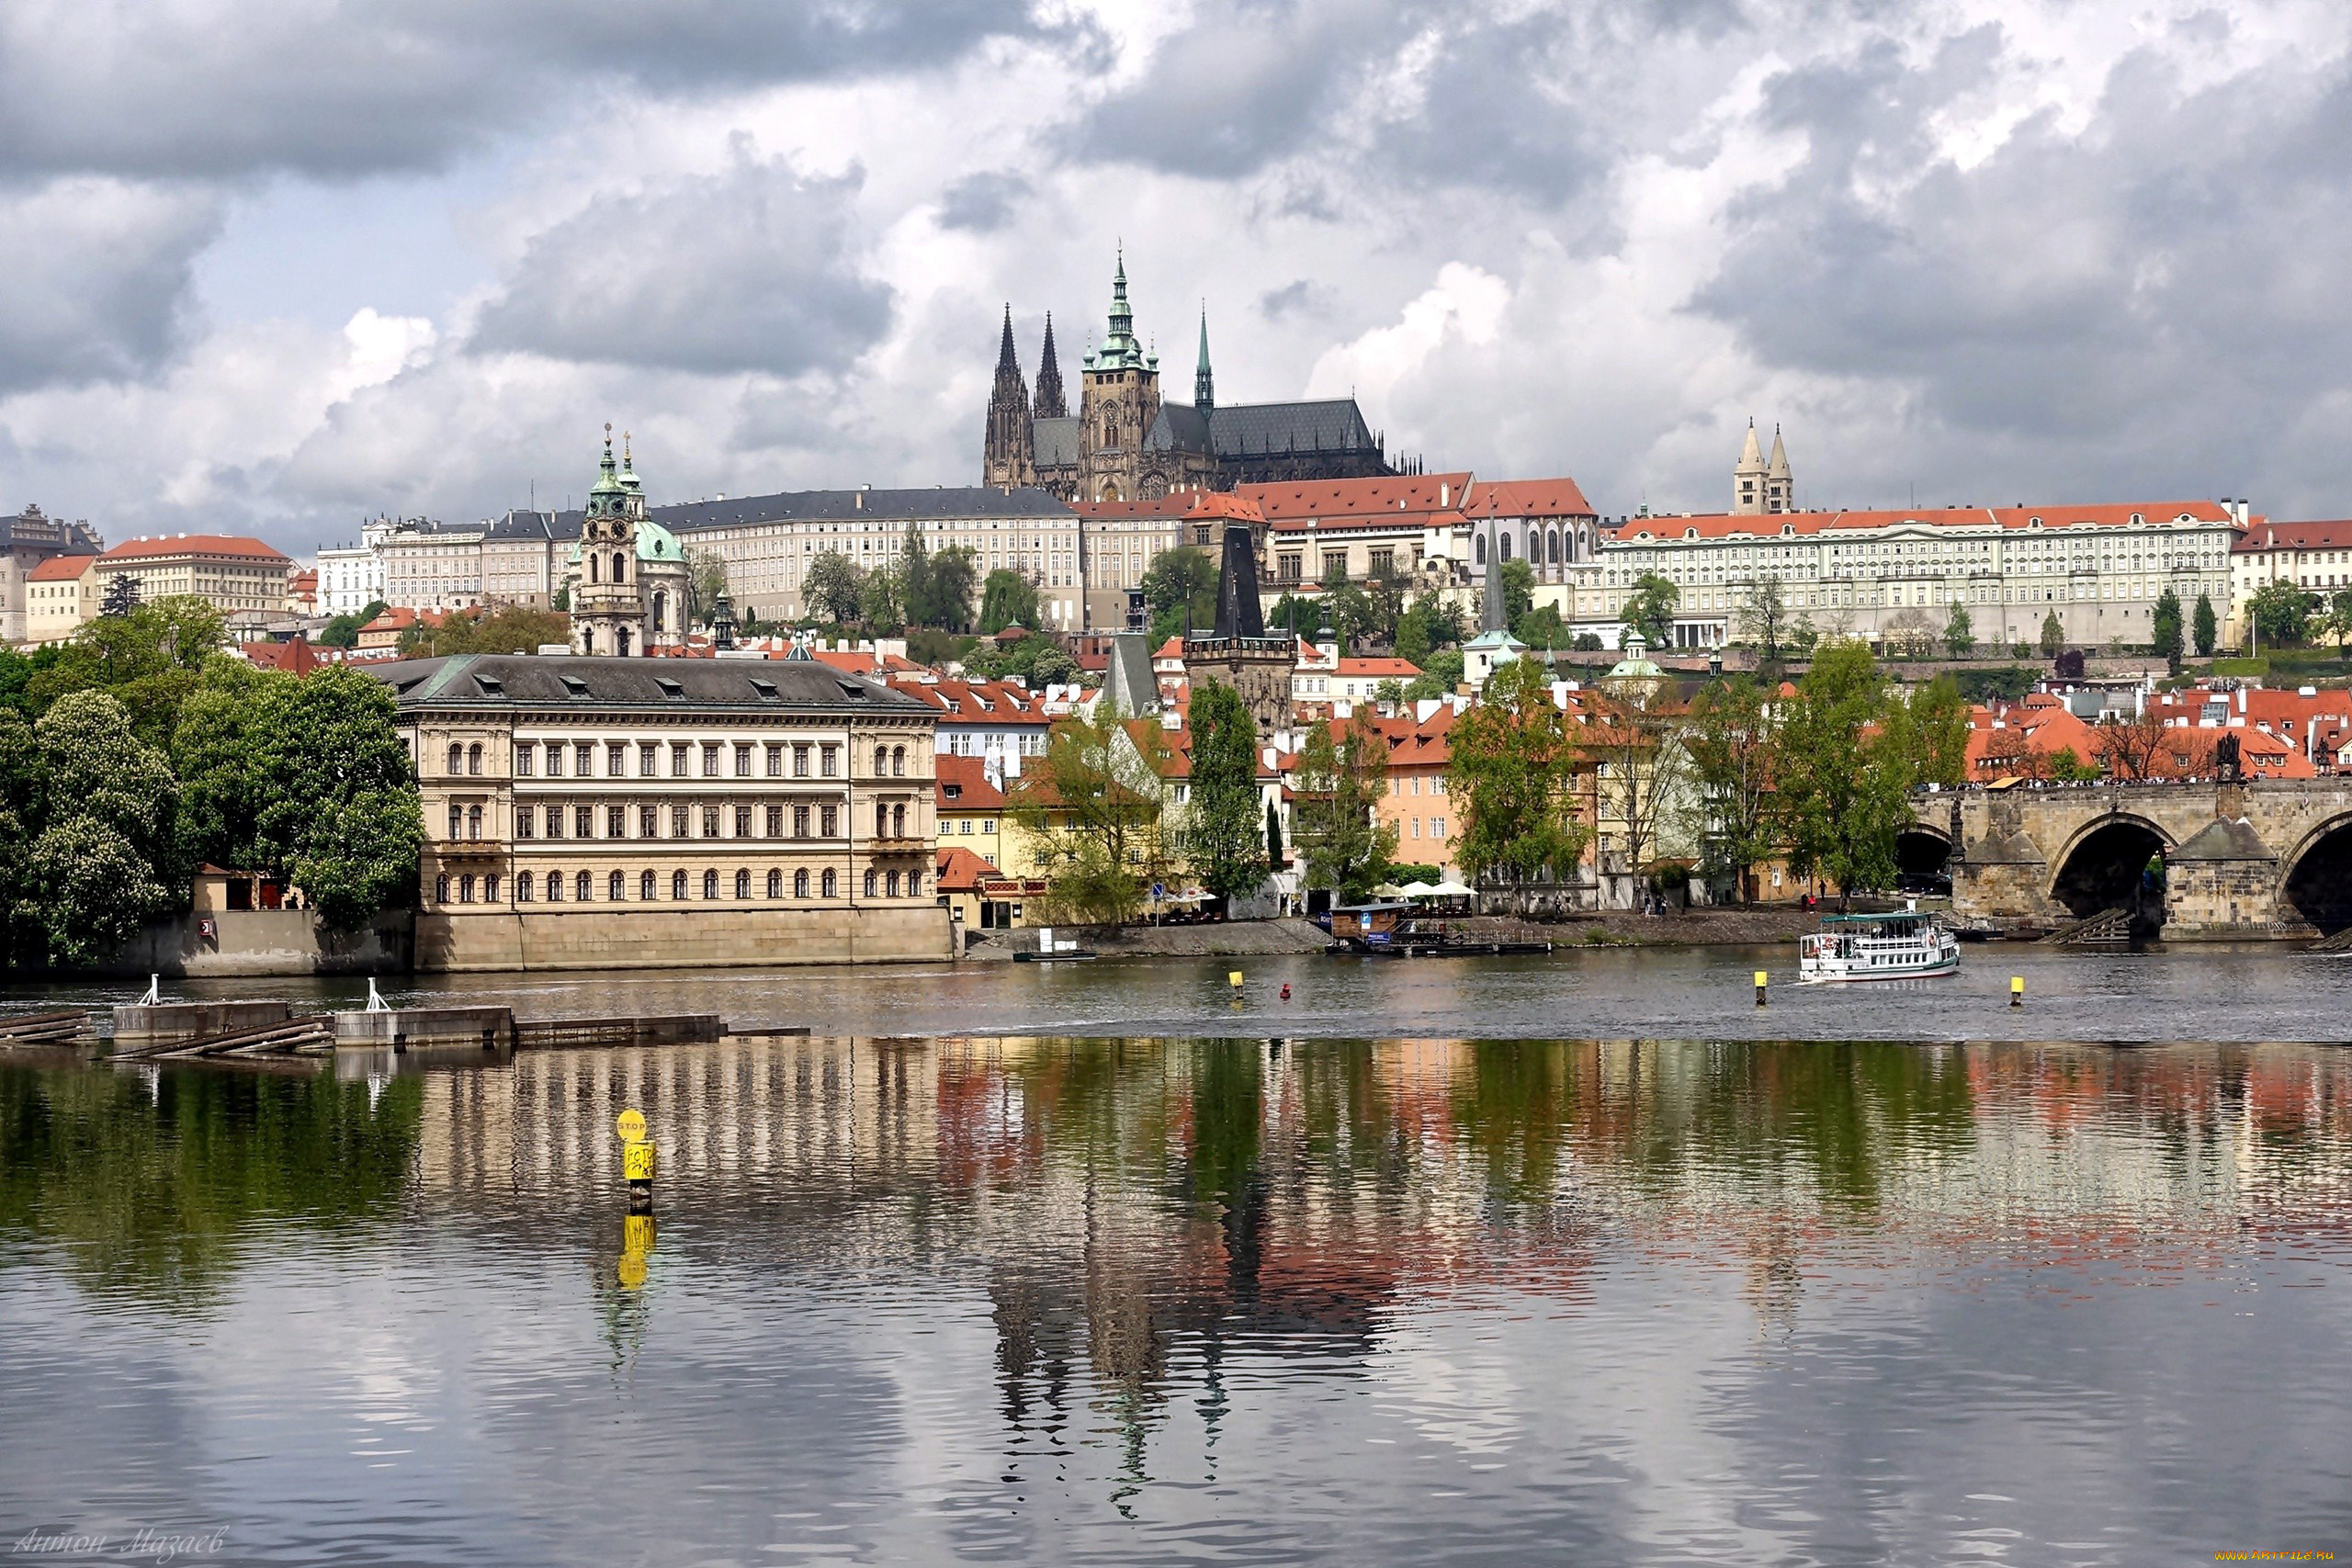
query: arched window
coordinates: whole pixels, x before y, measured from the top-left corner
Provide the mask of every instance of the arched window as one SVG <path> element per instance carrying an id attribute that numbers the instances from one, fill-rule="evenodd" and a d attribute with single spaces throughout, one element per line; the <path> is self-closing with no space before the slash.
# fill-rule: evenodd
<path id="1" fill-rule="evenodd" d="M 877 873 L 873 869 L 868 867 L 864 875 L 864 896 L 870 899 L 876 896 L 877 886 Z"/>
<path id="2" fill-rule="evenodd" d="M 1498 536 L 1498 558 L 1499 561 L 1507 562 L 1512 558 L 1513 549 L 1511 536 L 1507 533 Z"/>
<path id="3" fill-rule="evenodd" d="M 899 872 L 893 870 L 887 874 L 886 882 L 886 896 L 894 899 L 899 896 L 900 877 Z"/>
<path id="4" fill-rule="evenodd" d="M 593 898 L 593 883 L 591 874 L 583 870 L 577 873 L 575 880 L 575 901 L 585 903 Z"/>
<path id="5" fill-rule="evenodd" d="M 626 899 L 626 888 L 625 874 L 621 871 L 614 870 L 608 875 L 607 899 L 616 903 Z"/>
<path id="6" fill-rule="evenodd" d="M 656 897 L 657 885 L 655 874 L 650 870 L 642 872 L 639 882 L 639 899 L 645 901 L 651 901 Z"/>
<path id="7" fill-rule="evenodd" d="M 838 880 L 837 874 L 834 870 L 829 869 L 822 874 L 821 886 L 821 897 L 830 900 L 838 897 Z"/>
<path id="8" fill-rule="evenodd" d="M 903 746 L 893 749 L 892 759 L 892 776 L 904 776 L 906 764 L 906 750 Z"/>
<path id="9" fill-rule="evenodd" d="M 448 827 L 447 839 L 454 840 L 462 838 L 463 808 L 455 801 L 448 806 Z"/>
<path id="10" fill-rule="evenodd" d="M 474 901 L 476 878 L 471 873 L 460 876 L 458 894 L 460 903 L 469 903 Z"/>
<path id="11" fill-rule="evenodd" d="M 550 904 L 561 902 L 563 898 L 564 888 L 563 874 L 559 871 L 551 871 L 546 874 L 545 881 L 547 899 Z"/>
<path id="12" fill-rule="evenodd" d="M 683 901 L 688 897 L 688 884 L 687 874 L 683 869 L 673 872 L 671 897 L 676 901 Z"/>
<path id="13" fill-rule="evenodd" d="M 1482 567 L 1487 564 L 1487 548 L 1484 536 L 1474 536 L 1474 563 Z"/>
<path id="14" fill-rule="evenodd" d="M 479 804 L 467 807 L 467 836 L 469 840 L 478 840 L 481 838 L 482 819 L 482 808 Z"/>
<path id="15" fill-rule="evenodd" d="M 1562 536 L 1558 530 L 1552 530 L 1548 536 L 1549 557 L 1551 563 L 1556 565 L 1562 563 Z"/>
<path id="16" fill-rule="evenodd" d="M 447 773 L 453 776 L 461 774 L 463 767 L 463 748 L 458 744 L 454 742 L 449 745 L 447 755 Z"/>
<path id="17" fill-rule="evenodd" d="M 616 585 L 627 581 L 626 557 L 622 554 L 616 553 L 612 557 L 611 580 Z"/>
<path id="18" fill-rule="evenodd" d="M 921 897 L 923 874 L 920 870 L 908 873 L 908 894 L 910 897 Z"/>
<path id="19" fill-rule="evenodd" d="M 875 814 L 875 833 L 876 837 L 887 837 L 888 829 L 888 807 L 883 803 L 876 801 Z"/>
<path id="20" fill-rule="evenodd" d="M 534 874 L 526 871 L 518 874 L 516 882 L 516 902 L 521 903 L 529 903 L 534 901 Z"/>
<path id="21" fill-rule="evenodd" d="M 806 868 L 795 871 L 793 886 L 793 895 L 794 898 L 806 899 L 809 895 L 809 875 Z"/>
<path id="22" fill-rule="evenodd" d="M 599 582 L 599 558 L 592 552 L 587 556 L 588 580 L 591 584 Z"/>
<path id="23" fill-rule="evenodd" d="M 904 838 L 906 834 L 905 814 L 907 809 L 904 805 L 899 805 L 892 807 L 892 838 Z"/>
<path id="24" fill-rule="evenodd" d="M 706 870 L 703 876 L 702 896 L 705 900 L 716 900 L 718 896 L 718 875 L 716 870 Z"/>
<path id="25" fill-rule="evenodd" d="M 469 747 L 468 757 L 468 773 L 471 775 L 480 775 L 482 771 L 483 747 L 478 743 Z"/>
<path id="26" fill-rule="evenodd" d="M 667 601 L 666 591 L 657 590 L 652 598 L 650 618 L 650 630 L 658 634 L 666 631 L 666 608 Z"/>
<path id="27" fill-rule="evenodd" d="M 483 879 L 483 902 L 494 904 L 500 901 L 500 877 L 498 874 L 492 873 L 485 875 Z"/>
<path id="28" fill-rule="evenodd" d="M 782 873 L 780 869 L 772 869 L 767 873 L 766 883 L 766 897 L 771 899 L 781 898 L 783 890 Z"/>
<path id="29" fill-rule="evenodd" d="M 445 904 L 448 902 L 450 890 L 450 878 L 447 874 L 436 876 L 435 898 L 436 903 Z"/>

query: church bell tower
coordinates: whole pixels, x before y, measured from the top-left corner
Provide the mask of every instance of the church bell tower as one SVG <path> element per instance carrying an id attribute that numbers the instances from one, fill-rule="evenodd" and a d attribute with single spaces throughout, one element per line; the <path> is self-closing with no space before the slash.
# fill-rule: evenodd
<path id="1" fill-rule="evenodd" d="M 578 570 L 571 609 L 575 644 L 580 653 L 627 657 L 643 653 L 645 642 L 645 606 L 637 571 L 637 529 L 646 514 L 644 495 L 627 454 L 616 466 L 607 423 L 599 478 L 590 492 L 583 516 Z"/>

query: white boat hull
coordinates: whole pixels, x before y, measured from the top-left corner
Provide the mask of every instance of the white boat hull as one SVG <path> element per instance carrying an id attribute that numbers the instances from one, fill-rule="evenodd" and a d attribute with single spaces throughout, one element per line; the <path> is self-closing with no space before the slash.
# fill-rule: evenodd
<path id="1" fill-rule="evenodd" d="M 1836 918 L 1822 932 L 1801 939 L 1800 978 L 1806 982 L 1871 982 L 1939 977 L 1956 973 L 1959 958 L 1957 933 L 1932 919 L 1907 911 L 1897 916 Z"/>

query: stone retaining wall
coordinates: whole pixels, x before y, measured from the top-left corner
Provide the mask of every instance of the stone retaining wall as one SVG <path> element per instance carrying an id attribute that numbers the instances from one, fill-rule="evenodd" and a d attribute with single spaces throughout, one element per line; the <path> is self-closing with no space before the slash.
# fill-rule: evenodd
<path id="1" fill-rule="evenodd" d="M 418 916 L 414 965 L 419 973 L 443 972 L 737 967 L 944 961 L 954 956 L 948 911 L 937 906 L 853 909 L 699 909 L 688 905 L 538 913 L 427 914 Z"/>

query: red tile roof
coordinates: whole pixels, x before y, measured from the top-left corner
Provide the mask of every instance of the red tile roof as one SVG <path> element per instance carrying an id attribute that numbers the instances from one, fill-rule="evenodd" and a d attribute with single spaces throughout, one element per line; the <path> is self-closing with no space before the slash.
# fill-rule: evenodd
<path id="1" fill-rule="evenodd" d="M 1006 800 L 1001 788 L 989 781 L 983 759 L 942 753 L 934 754 L 935 804 L 940 810 L 1002 809 Z"/>
<path id="2" fill-rule="evenodd" d="M 1471 501 L 1461 508 L 1465 516 L 1479 518 L 1592 516 L 1597 515 L 1575 479 L 1564 477 L 1558 479 L 1504 481 L 1481 481 L 1476 485 Z"/>
<path id="3" fill-rule="evenodd" d="M 1661 515 L 1626 519 L 1611 535 L 1618 543 L 1736 537 L 1773 538 L 1787 533 L 1800 536 L 1886 528 L 1907 523 L 1934 527 L 1998 527 L 2006 531 L 2025 531 L 2038 522 L 2046 529 L 2126 525 L 2135 513 L 2150 524 L 2172 522 L 2185 514 L 2199 524 L 2230 523 L 2232 516 L 2215 502 L 2194 501 L 2014 508 L 1930 508 L 1901 510 L 1804 512 L 1772 514 L 1722 514 Z"/>
<path id="4" fill-rule="evenodd" d="M 1100 518 L 1137 517 L 1199 518 L 1223 517 L 1237 521 L 1263 522 L 1264 514 L 1254 502 L 1238 493 L 1203 491 L 1178 491 L 1159 498 L 1145 501 L 1071 502 L 1071 509 L 1081 516 Z"/>
<path id="5" fill-rule="evenodd" d="M 2275 523 L 2257 519 L 2233 544 L 2233 553 L 2262 553 L 2272 549 L 2352 548 L 2352 520 L 2286 522 Z"/>
<path id="6" fill-rule="evenodd" d="M 28 574 L 28 581 L 78 581 L 92 566 L 98 558 L 89 555 L 68 555 L 51 558 L 38 564 Z"/>
<path id="7" fill-rule="evenodd" d="M 1356 518 L 1390 514 L 1418 519 L 1428 514 L 1462 507 L 1473 478 L 1467 470 L 1453 473 L 1240 485 L 1234 493 L 1256 505 L 1269 521 L 1277 525 L 1311 519 Z"/>
<path id="8" fill-rule="evenodd" d="M 977 892 L 983 882 L 999 878 L 1002 874 L 992 863 L 970 850 L 958 846 L 940 849 L 937 853 L 934 885 L 938 892 Z"/>
<path id="9" fill-rule="evenodd" d="M 290 564 L 290 558 L 255 538 L 201 534 L 129 540 L 107 550 L 102 558 L 109 561 L 167 558 L 188 555 L 238 558 Z"/>

